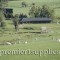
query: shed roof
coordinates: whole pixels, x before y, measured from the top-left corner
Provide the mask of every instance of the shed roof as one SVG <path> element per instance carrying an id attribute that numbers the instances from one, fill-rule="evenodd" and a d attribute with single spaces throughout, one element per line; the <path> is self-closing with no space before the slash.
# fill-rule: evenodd
<path id="1" fill-rule="evenodd" d="M 24 18 L 20 21 L 23 22 L 35 21 L 51 21 L 53 19 L 49 18 Z"/>

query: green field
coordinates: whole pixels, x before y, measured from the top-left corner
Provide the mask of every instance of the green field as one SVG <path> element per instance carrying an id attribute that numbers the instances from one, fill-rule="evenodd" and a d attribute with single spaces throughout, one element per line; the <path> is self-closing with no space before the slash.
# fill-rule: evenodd
<path id="1" fill-rule="evenodd" d="M 0 53 L 1 57 L 0 55 L 0 60 L 60 60 L 60 42 L 56 40 L 60 39 L 60 24 L 53 23 L 47 24 L 20 24 L 19 27 L 18 31 L 15 30 L 14 27 L 12 20 L 6 20 L 5 23 L 6 21 L 6 25 L 5 29 L 1 29 L 0 27 Z M 46 4 L 50 6 L 52 8 L 56 8 L 55 10 L 55 15 L 56 17 L 60 17 L 60 13 L 58 12 L 60 12 L 60 8 L 57 8 L 58 7 L 60 6 L 60 0 L 33 0 L 35 1 L 31 0 L 23 0 L 23 1 L 27 2 L 28 5 L 29 3 L 28 7 L 24 8 L 25 7 L 21 8 L 21 5 L 20 5 L 22 1 L 22 0 L 18 0 L 20 1 L 9 1 L 8 3 L 8 7 L 13 8 L 14 16 L 16 14 L 25 13 L 23 14 L 28 14 L 30 7 L 29 6 L 31 5 L 32 1 L 36 3 L 37 6 L 42 6 L 40 5 Z M 35 54 L 37 55 L 33 54 L 28 55 L 30 54 L 23 55 L 25 54 L 16 55 L 18 54 L 13 55 L 9 54 L 11 55 L 6 54 L 8 55 L 4 55 L 2 54 L 1 56 L 1 50 L 19 50 L 17 49 L 24 50 L 36 50 L 34 51 L 39 50 L 37 51 L 44 50 L 49 50 L 47 49 L 57 50 L 58 51 L 59 49 L 59 54 L 50 54 L 52 55 L 45 54 L 41 54 L 39 57 L 39 54 Z M 49 31 L 48 33 L 41 33 L 41 27 L 46 27 L 50 30 Z M 9 42 L 13 44 L 11 45 L 7 45 L 6 42 Z M 27 42 L 27 43 L 24 42 L 28 41 Z"/>
<path id="2" fill-rule="evenodd" d="M 4 30 L 0 29 L 0 43 L 7 42 L 11 42 L 12 43 L 13 42 L 17 44 L 7 45 L 2 45 L 0 46 L 0 50 L 18 50 L 16 49 L 25 50 L 30 50 L 28 49 L 33 50 L 46 50 L 50 49 L 54 50 L 57 49 L 55 50 L 60 50 L 60 45 L 59 47 L 60 43 L 60 42 L 59 42 L 55 39 L 59 39 L 60 37 L 60 24 L 56 25 L 58 24 L 51 24 L 53 23 L 49 24 L 25 24 L 19 25 L 19 30 L 16 32 L 13 25 L 11 21 L 6 21 L 6 28 Z M 37 60 L 35 59 L 40 60 L 40 59 L 43 60 L 57 60 L 58 59 L 59 60 L 60 56 L 60 55 L 56 55 L 52 54 L 53 55 L 47 55 L 49 54 L 38 56 L 40 55 L 31 55 L 25 54 L 27 55 L 21 54 L 23 55 L 2 55 L 0 56 L 0 60 L 9 60 L 7 59 L 12 60 L 34 60 L 32 59 Z M 43 25 L 44 26 L 48 28 L 52 31 L 53 31 L 53 32 L 41 34 L 40 31 L 41 33 L 40 29 Z M 28 29 L 24 29 L 27 28 L 34 28 L 32 30 Z M 54 37 L 54 40 L 52 40 L 52 37 Z M 27 40 L 28 43 L 27 44 L 25 43 Z M 37 37 L 37 41 L 36 39 Z M 19 42 L 20 40 L 20 44 Z"/>
<path id="3" fill-rule="evenodd" d="M 59 11 L 60 13 L 60 8 L 57 7 L 60 7 L 60 1 L 58 0 L 33 0 L 35 1 L 31 0 L 30 1 L 28 0 L 21 0 L 19 1 L 10 1 L 9 0 L 8 5 L 10 8 L 13 8 L 14 13 L 13 11 L 14 15 L 17 14 L 24 13 L 22 14 L 27 14 L 28 15 L 31 4 L 34 3 L 36 4 L 36 6 L 48 5 L 48 6 L 55 10 L 55 17 L 59 17 L 60 16 Z M 21 3 L 23 2 L 27 2 L 25 3 L 29 6 L 25 7 L 21 7 Z M 54 8 L 55 8 L 56 9 L 54 9 Z"/>

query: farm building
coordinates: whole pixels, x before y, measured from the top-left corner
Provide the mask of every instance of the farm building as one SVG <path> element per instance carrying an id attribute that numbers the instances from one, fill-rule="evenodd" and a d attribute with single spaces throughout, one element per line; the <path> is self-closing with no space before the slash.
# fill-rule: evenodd
<path id="1" fill-rule="evenodd" d="M 12 18 L 13 14 L 13 9 L 11 8 L 4 8 L 4 14 L 6 18 Z"/>
<path id="2" fill-rule="evenodd" d="M 50 18 L 24 18 L 19 22 L 22 23 L 49 23 L 53 20 Z"/>

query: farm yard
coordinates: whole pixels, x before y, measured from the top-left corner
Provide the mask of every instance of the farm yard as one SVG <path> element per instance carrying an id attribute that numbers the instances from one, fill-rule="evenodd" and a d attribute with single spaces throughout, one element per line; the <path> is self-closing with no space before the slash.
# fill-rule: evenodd
<path id="1" fill-rule="evenodd" d="M 53 22 L 51 23 L 46 23 L 42 24 L 44 23 L 38 24 L 34 24 L 30 23 L 28 25 L 28 23 L 26 24 L 22 23 L 24 24 L 19 24 L 18 29 L 18 31 L 15 30 L 14 27 L 12 20 L 5 20 L 5 25 L 7 26 L 3 29 L 0 28 L 0 60 L 34 60 L 32 59 L 37 60 L 60 60 L 60 23 L 58 23 L 56 22 L 58 21 L 60 22 L 60 20 L 59 19 L 54 19 L 54 24 Z M 27 55 L 23 54 L 19 54 L 21 55 L 17 54 L 13 55 L 14 54 L 10 55 L 12 54 L 8 55 L 10 54 L 3 55 L 5 54 L 1 54 L 1 50 L 17 50 L 19 49 L 23 51 L 24 50 L 30 50 L 34 51 L 35 49 L 35 51 L 39 50 L 37 51 L 42 50 L 46 50 L 50 49 L 59 51 L 59 54 L 49 54 L 51 55 L 47 54 L 41 54 L 39 57 L 39 54 L 25 54 Z M 26 8 L 24 6 L 22 9 L 21 4 L 22 0 L 19 1 L 9 1 L 8 3 L 8 7 L 13 8 L 13 15 L 23 13 L 28 15 L 29 9 L 30 7 L 29 6 L 31 5 L 32 1 L 32 0 L 23 0 L 24 1 L 28 4 L 29 4 Z M 32 2 L 35 2 L 37 6 L 40 5 L 40 6 L 44 4 L 46 4 L 50 6 L 52 8 L 57 8 L 55 10 L 55 17 L 57 17 L 55 18 L 60 17 L 60 13 L 58 12 L 60 12 L 60 8 L 58 8 L 56 7 L 60 7 L 60 1 L 58 0 L 45 0 L 47 1 L 43 0 L 35 0 Z M 48 32 L 41 31 L 44 30 Z"/>

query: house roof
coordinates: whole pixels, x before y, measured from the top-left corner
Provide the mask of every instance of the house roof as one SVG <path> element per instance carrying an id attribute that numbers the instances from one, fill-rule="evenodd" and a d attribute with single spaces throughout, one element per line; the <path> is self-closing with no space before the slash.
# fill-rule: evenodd
<path id="1" fill-rule="evenodd" d="M 4 12 L 7 13 L 8 12 L 13 13 L 13 9 L 11 8 L 4 8 Z"/>
<path id="2" fill-rule="evenodd" d="M 49 18 L 24 18 L 20 21 L 23 22 L 35 21 L 51 21 L 53 19 Z"/>

